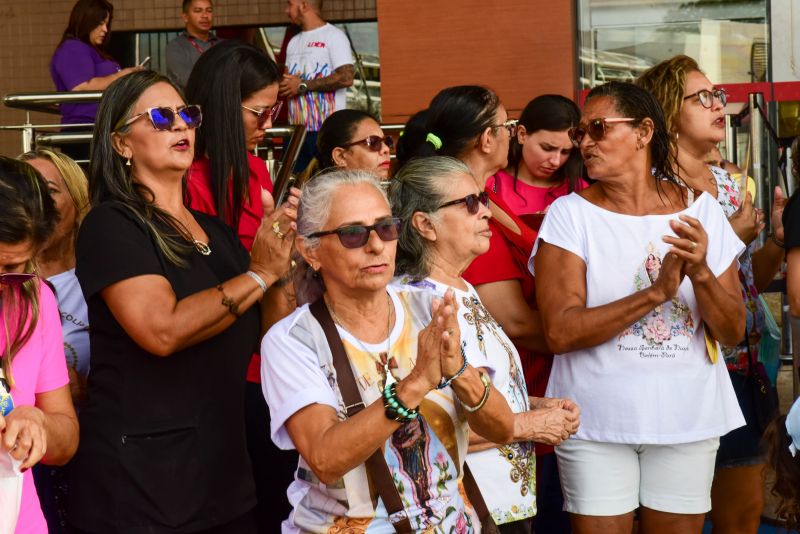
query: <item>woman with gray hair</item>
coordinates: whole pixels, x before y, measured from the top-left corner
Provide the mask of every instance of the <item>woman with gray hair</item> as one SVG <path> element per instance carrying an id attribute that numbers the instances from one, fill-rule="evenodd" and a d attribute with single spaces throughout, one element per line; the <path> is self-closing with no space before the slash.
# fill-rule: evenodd
<path id="1" fill-rule="evenodd" d="M 436 300 L 430 293 L 400 290 L 388 286 L 394 274 L 397 243 L 401 221 L 393 217 L 387 199 L 375 177 L 363 171 L 336 171 L 318 176 L 304 187 L 298 213 L 296 246 L 301 258 L 296 285 L 300 300 L 317 297 L 313 305 L 303 305 L 268 331 L 262 343 L 262 387 L 271 412 L 271 437 L 279 447 L 299 450 L 300 458 L 295 480 L 287 491 L 295 509 L 283 526 L 283 532 L 390 531 L 394 526 L 400 531 L 480 532 L 474 512 L 461 495 L 459 487 L 470 427 L 493 442 L 506 443 L 512 439 L 513 418 L 505 399 L 495 391 L 488 377 L 492 367 L 480 354 L 467 356 L 461 351 L 457 307 L 453 291 Z"/>
<path id="2" fill-rule="evenodd" d="M 556 446 L 576 431 L 579 423 L 579 408 L 569 400 L 528 397 L 519 355 L 511 341 L 482 303 L 474 287 L 463 279 L 462 273 L 477 256 L 487 251 L 490 237 L 488 195 L 480 190 L 468 166 L 455 158 L 435 156 L 408 162 L 390 184 L 389 192 L 394 214 L 404 220 L 398 247 L 396 287 L 407 290 L 412 287 L 442 295 L 451 287 L 459 306 L 457 317 L 467 358 L 486 359 L 495 371 L 493 385 L 506 399 L 514 414 L 514 443 L 499 445 L 477 434 L 471 434 L 468 462 L 495 521 L 503 533 L 531 532 L 529 519 L 536 514 L 534 440 Z"/>

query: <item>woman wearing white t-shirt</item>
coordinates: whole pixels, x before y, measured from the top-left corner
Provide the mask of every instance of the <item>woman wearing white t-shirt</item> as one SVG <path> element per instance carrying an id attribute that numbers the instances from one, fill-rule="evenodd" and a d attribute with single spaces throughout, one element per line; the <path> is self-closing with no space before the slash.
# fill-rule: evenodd
<path id="1" fill-rule="evenodd" d="M 579 193 L 560 198 L 549 208 L 529 264 L 537 278 L 537 295 L 548 343 L 557 354 L 546 394 L 571 398 L 583 408 L 582 424 L 576 435 L 557 449 L 566 506 L 576 533 L 630 533 L 635 509 L 641 506 L 640 532 L 699 532 L 709 503 L 718 438 L 744 422 L 716 343 L 707 349 L 706 332 L 723 344 L 737 343 L 744 331 L 744 313 L 737 272 L 737 259 L 743 248 L 714 198 L 704 193 L 689 206 L 686 191 L 676 183 L 668 161 L 668 137 L 662 111 L 652 95 L 631 84 L 614 82 L 593 89 L 588 95 L 580 126 L 570 131 L 596 184 Z"/>
<path id="2" fill-rule="evenodd" d="M 295 284 L 299 302 L 316 301 L 311 307 L 305 304 L 271 328 L 262 342 L 262 386 L 271 414 L 271 437 L 279 447 L 299 450 L 300 462 L 288 494 L 294 510 L 283 524 L 283 533 L 354 532 L 393 533 L 392 519 L 400 531 L 473 533 L 481 531 L 474 510 L 462 496 L 461 477 L 470 428 L 504 444 L 510 442 L 513 428 L 512 414 L 504 398 L 496 392 L 490 380 L 491 366 L 480 354 L 467 356 L 460 349 L 459 323 L 455 319 L 455 297 L 450 293 L 438 303 L 428 292 L 387 287 L 393 276 L 400 221 L 392 216 L 390 205 L 376 177 L 364 171 L 334 171 L 318 176 L 304 186 L 297 219 L 298 272 Z M 345 378 L 340 374 L 325 333 L 313 313 L 324 304 L 341 339 L 353 384 L 365 407 L 354 416 Z M 376 465 L 392 477 L 386 485 L 381 484 Z M 376 451 L 382 451 L 383 461 L 367 462 Z M 392 494 L 402 509 L 392 512 Z"/>
<path id="3" fill-rule="evenodd" d="M 491 231 L 488 222 L 491 216 L 487 194 L 481 191 L 467 166 L 455 158 L 436 156 L 409 161 L 390 183 L 389 192 L 394 214 L 404 221 L 399 242 L 395 287 L 406 289 L 412 287 L 443 296 L 449 287 L 454 291 L 459 308 L 457 314 L 466 358 L 486 359 L 494 369 L 493 385 L 505 398 L 515 415 L 514 444 L 500 445 L 490 442 L 475 433 L 470 433 L 470 446 L 467 461 L 490 511 L 502 534 L 531 533 L 530 519 L 536 514 L 536 460 L 533 441 L 556 446 L 578 430 L 579 408 L 571 400 L 529 397 L 518 352 L 505 332 L 483 305 L 474 287 L 462 278 L 462 274 L 474 259 L 488 250 Z"/>

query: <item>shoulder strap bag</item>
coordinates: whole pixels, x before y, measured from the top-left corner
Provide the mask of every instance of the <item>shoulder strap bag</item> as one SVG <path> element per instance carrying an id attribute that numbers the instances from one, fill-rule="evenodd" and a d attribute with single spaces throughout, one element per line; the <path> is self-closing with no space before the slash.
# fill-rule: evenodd
<path id="1" fill-rule="evenodd" d="M 322 327 L 331 351 L 339 389 L 345 404 L 346 417 L 351 418 L 366 407 L 360 394 L 342 342 L 332 318 L 323 298 L 319 298 L 310 307 L 310 311 Z M 367 472 L 386 508 L 390 520 L 397 534 L 409 534 L 415 532 L 411 527 L 408 515 L 403 506 L 400 495 L 393 481 L 392 476 L 381 449 L 380 447 L 364 462 Z M 463 482 L 465 491 L 482 523 L 482 533 L 487 534 L 499 533 L 475 480 L 465 462 Z"/>

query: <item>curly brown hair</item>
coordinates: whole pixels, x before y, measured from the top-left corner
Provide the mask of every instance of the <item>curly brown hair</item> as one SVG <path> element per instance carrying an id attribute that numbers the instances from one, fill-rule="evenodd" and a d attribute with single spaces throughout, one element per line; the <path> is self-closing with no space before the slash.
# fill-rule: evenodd
<path id="1" fill-rule="evenodd" d="M 777 517 L 785 521 L 787 529 L 791 530 L 800 525 L 800 456 L 793 457 L 789 450 L 790 439 L 786 427 L 786 416 L 782 416 L 773 420 L 767 428 L 763 438 L 768 447 L 767 464 L 775 474 L 775 481 L 770 493 L 778 499 L 776 513 Z"/>
<path id="2" fill-rule="evenodd" d="M 639 77 L 635 83 L 653 94 L 661 105 L 665 116 L 668 132 L 673 135 L 677 128 L 678 119 L 683 103 L 687 74 L 694 71 L 702 72 L 694 59 L 684 55 L 679 55 L 662 62 L 650 68 Z"/>

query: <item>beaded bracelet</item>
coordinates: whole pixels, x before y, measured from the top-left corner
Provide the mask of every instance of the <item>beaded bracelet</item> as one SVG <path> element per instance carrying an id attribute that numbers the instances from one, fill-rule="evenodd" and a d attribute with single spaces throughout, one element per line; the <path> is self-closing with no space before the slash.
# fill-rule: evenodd
<path id="1" fill-rule="evenodd" d="M 414 420 L 418 417 L 418 409 L 408 409 L 397 396 L 396 391 L 396 381 L 386 385 L 383 391 L 383 402 L 385 409 L 385 416 L 389 419 L 397 422 L 404 423 L 410 422 Z"/>
<path id="2" fill-rule="evenodd" d="M 463 374 L 467 367 L 467 360 L 463 345 L 461 347 L 461 353 L 463 361 L 461 368 L 452 376 L 448 379 L 442 379 L 442 382 L 435 389 L 439 390 L 443 389 L 449 386 L 459 377 Z"/>
<path id="3" fill-rule="evenodd" d="M 488 399 L 490 391 L 492 385 L 491 381 L 487 375 L 480 371 L 479 370 L 480 378 L 484 385 L 484 390 L 483 397 L 477 405 L 473 407 L 468 405 L 462 401 L 461 403 L 463 408 L 469 413 L 473 413 L 481 409 L 485 404 Z"/>

